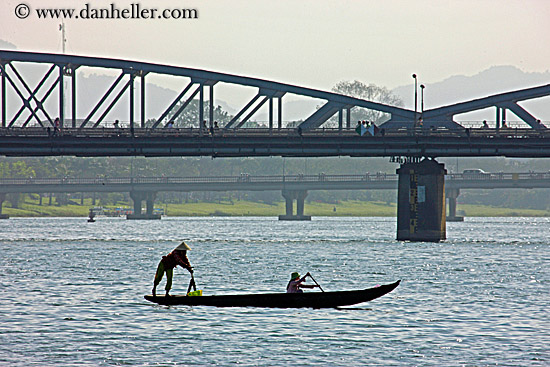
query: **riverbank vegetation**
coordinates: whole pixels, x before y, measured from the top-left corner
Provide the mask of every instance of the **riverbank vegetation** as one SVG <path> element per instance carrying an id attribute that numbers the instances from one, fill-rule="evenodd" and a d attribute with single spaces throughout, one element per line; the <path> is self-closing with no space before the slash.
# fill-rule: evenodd
<path id="1" fill-rule="evenodd" d="M 244 200 L 220 200 L 215 202 L 156 203 L 155 208 L 161 209 L 168 216 L 277 216 L 285 213 L 285 206 L 284 201 L 269 203 Z M 390 217 L 396 217 L 396 203 L 381 201 L 365 201 L 350 200 L 333 203 L 326 203 L 315 201 L 306 201 L 304 214 L 314 216 Z M 98 206 L 92 204 L 92 199 L 85 199 L 83 203 L 75 201 L 62 205 L 53 200 L 50 205 L 49 200 L 42 200 L 42 206 L 36 198 L 27 197 L 19 203 L 19 208 L 14 208 L 8 203 L 3 206 L 3 213 L 11 217 L 87 217 L 90 209 Z M 539 217 L 550 216 L 550 212 L 546 210 L 507 208 L 478 205 L 458 205 L 458 214 L 468 217 Z M 101 208 L 114 211 L 116 208 L 131 209 L 130 202 L 120 202 L 115 205 L 109 205 Z"/>
<path id="2" fill-rule="evenodd" d="M 283 158 L 279 157 L 214 159 L 208 158 L 145 158 L 141 157 L 101 158 L 52 157 L 46 158 L 12 158 L 0 157 L 0 178 L 55 178 L 70 177 L 74 178 L 121 177 L 188 177 L 235 176 L 246 174 L 253 176 L 284 175 L 354 174 L 395 173 L 399 165 L 384 158 L 357 158 L 343 157 L 321 158 Z M 236 215 L 273 216 L 284 214 L 284 202 L 280 191 L 264 191 L 246 192 L 237 191 L 233 192 L 157 192 L 155 207 L 165 209 L 168 215 Z M 3 213 L 12 216 L 87 216 L 90 208 L 98 206 L 109 208 L 124 207 L 129 208 L 133 205 L 128 193 L 16 194 L 9 193 L 2 205 Z M 458 212 L 463 211 L 465 216 L 550 216 L 550 189 L 511 189 L 469 190 L 463 189 L 458 198 Z M 306 199 L 305 214 L 315 216 L 394 216 L 396 212 L 396 194 L 394 190 L 310 190 Z M 542 159 L 521 159 L 487 158 L 468 159 L 444 158 L 437 160 L 445 164 L 448 173 L 461 172 L 465 169 L 479 168 L 489 172 L 549 172 L 550 161 Z"/>

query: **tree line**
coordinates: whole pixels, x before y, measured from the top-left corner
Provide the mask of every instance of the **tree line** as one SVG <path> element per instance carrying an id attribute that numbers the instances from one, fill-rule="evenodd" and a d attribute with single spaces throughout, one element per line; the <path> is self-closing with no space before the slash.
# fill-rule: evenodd
<path id="1" fill-rule="evenodd" d="M 252 175 L 343 174 L 361 174 L 381 172 L 394 173 L 398 166 L 384 158 L 355 158 L 345 157 L 323 158 L 283 158 L 279 157 L 263 158 L 166 158 L 118 157 L 97 158 L 50 157 L 46 158 L 0 158 L 0 178 L 125 177 L 157 177 L 236 176 L 244 173 Z M 508 190 L 463 190 L 458 203 L 503 206 L 517 208 L 550 209 L 550 201 L 547 190 L 515 190 L 512 196 Z M 438 160 L 444 164 L 449 172 L 461 172 L 465 169 L 480 168 L 488 172 L 507 172 L 550 171 L 550 165 L 546 159 L 513 159 L 495 158 L 459 159 L 447 158 Z M 226 200 L 248 200 L 269 203 L 282 201 L 281 192 L 253 192 L 213 193 L 158 193 L 157 202 L 207 201 Z M 395 106 L 402 106 L 403 102 L 385 88 L 356 81 L 342 81 L 333 86 L 332 91 L 342 94 Z M 311 191 L 306 200 L 333 203 L 346 200 L 381 201 L 391 204 L 396 202 L 396 192 L 377 190 L 338 191 Z M 120 193 L 84 193 L 77 196 L 81 202 L 90 197 L 101 205 L 115 205 L 121 202 L 130 203 L 129 195 Z M 194 99 L 174 120 L 174 127 L 186 127 L 197 126 L 199 102 Z M 363 108 L 353 108 L 350 121 L 366 120 L 379 124 L 388 118 L 388 114 Z M 222 125 L 234 118 L 220 106 L 216 106 L 213 112 L 214 119 Z M 48 203 L 63 205 L 75 199 L 66 194 L 49 195 Z M 16 208 L 24 197 L 20 194 L 12 194 L 7 198 Z M 337 125 L 337 120 L 334 116 L 325 126 Z M 209 103 L 204 104 L 204 116 L 209 116 Z M 247 127 L 253 127 L 258 124 L 252 120 Z M 148 126 L 157 122 L 150 119 Z M 174 110 L 179 110 L 181 102 Z M 294 125 L 299 122 L 288 122 Z"/>
<path id="2" fill-rule="evenodd" d="M 187 177 L 236 176 L 247 174 L 255 176 L 270 175 L 284 175 L 352 174 L 395 173 L 399 165 L 391 162 L 386 158 L 335 157 L 329 158 L 287 158 L 275 157 L 253 158 L 147 158 L 140 157 L 106 158 L 49 157 L 45 158 L 0 158 L 0 178 L 61 178 L 65 177 L 80 178 L 109 177 Z M 475 204 L 501 207 L 550 210 L 550 197 L 547 189 L 496 189 L 494 190 L 462 190 L 458 200 L 461 204 Z M 479 168 L 489 172 L 550 172 L 550 161 L 541 159 L 515 159 L 495 158 L 459 159 L 447 158 L 438 160 L 444 164 L 449 173 L 461 172 L 465 169 Z M 274 204 L 283 200 L 280 192 L 268 191 L 264 192 L 205 192 L 185 193 L 173 192 L 159 193 L 156 201 L 160 203 L 173 203 L 205 201 L 212 202 L 223 200 L 246 200 Z M 396 193 L 390 190 L 366 190 L 346 191 L 335 190 L 331 191 L 310 191 L 306 201 L 318 201 L 328 203 L 336 203 L 349 200 L 368 201 L 380 201 L 391 204 L 396 202 Z M 128 193 L 85 193 L 71 196 L 64 194 L 48 195 L 47 204 L 62 205 L 71 202 L 79 204 L 86 198 L 93 198 L 97 205 L 116 205 L 120 203 L 131 203 Z M 7 199 L 15 208 L 26 196 L 19 194 L 9 194 Z"/>

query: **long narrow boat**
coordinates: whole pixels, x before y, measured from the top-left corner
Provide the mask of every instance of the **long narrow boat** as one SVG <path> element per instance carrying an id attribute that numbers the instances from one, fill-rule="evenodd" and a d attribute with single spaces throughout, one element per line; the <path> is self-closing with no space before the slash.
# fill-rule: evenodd
<path id="1" fill-rule="evenodd" d="M 194 296 L 175 295 L 170 297 L 147 295 L 143 297 L 147 300 L 162 305 L 216 306 L 217 307 L 259 307 L 282 308 L 333 308 L 352 305 L 373 300 L 390 292 L 396 288 L 399 284 L 400 280 L 394 283 L 361 290 L 326 292 L 292 293 L 277 293 L 230 295 Z"/>

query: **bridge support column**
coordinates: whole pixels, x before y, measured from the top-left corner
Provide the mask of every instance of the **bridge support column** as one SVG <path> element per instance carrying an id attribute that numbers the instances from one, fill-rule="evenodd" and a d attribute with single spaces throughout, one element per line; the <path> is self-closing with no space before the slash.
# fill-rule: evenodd
<path id="1" fill-rule="evenodd" d="M 151 216 L 153 215 L 154 211 L 154 201 L 156 197 L 156 192 L 148 192 L 146 195 L 145 199 L 146 203 L 146 215 Z"/>
<path id="2" fill-rule="evenodd" d="M 293 199 L 290 193 L 286 192 L 286 194 L 283 190 L 283 194 L 282 194 L 285 199 L 286 216 L 288 217 L 292 217 L 293 213 Z"/>
<path id="3" fill-rule="evenodd" d="M 279 215 L 279 220 L 311 220 L 311 216 L 304 215 L 304 201 L 307 196 L 307 190 L 283 190 L 282 194 L 285 199 L 286 203 L 286 215 Z M 297 213 L 298 214 L 294 215 L 293 210 L 293 201 L 296 200 Z"/>
<path id="4" fill-rule="evenodd" d="M 464 217 L 462 216 L 457 216 L 456 213 L 457 197 L 458 197 L 460 193 L 460 189 L 449 189 L 445 191 L 445 195 L 448 200 L 449 213 L 447 217 L 446 216 L 446 221 L 455 222 L 460 222 L 464 221 Z"/>
<path id="5" fill-rule="evenodd" d="M 133 216 L 136 216 L 141 215 L 142 210 L 142 206 L 143 196 L 144 193 L 140 192 L 130 191 L 130 196 L 133 202 Z"/>
<path id="6" fill-rule="evenodd" d="M 161 219 L 161 215 L 154 214 L 154 200 L 156 196 L 156 192 L 147 192 L 131 191 L 129 196 L 133 199 L 134 213 L 132 214 L 128 214 L 127 217 L 128 220 L 137 219 L 145 219 L 150 220 L 157 219 L 155 220 Z M 146 212 L 142 214 L 142 201 L 146 201 Z"/>
<path id="7" fill-rule="evenodd" d="M 432 160 L 425 159 L 418 163 L 404 163 L 397 171 L 399 176 L 398 187 L 397 240 L 437 242 L 446 239 L 445 199 L 444 176 L 446 172 L 444 165 Z"/>
<path id="8" fill-rule="evenodd" d="M 8 215 L 4 214 L 2 214 L 2 207 L 4 200 L 5 202 L 6 197 L 6 193 L 0 193 L 0 219 L 8 219 L 9 217 Z"/>
<path id="9" fill-rule="evenodd" d="M 296 196 L 297 212 L 297 216 L 300 217 L 304 217 L 304 205 L 305 197 L 306 199 L 308 193 L 304 190 L 305 191 L 298 191 Z M 311 219 L 310 215 L 309 217 L 309 221 Z"/>

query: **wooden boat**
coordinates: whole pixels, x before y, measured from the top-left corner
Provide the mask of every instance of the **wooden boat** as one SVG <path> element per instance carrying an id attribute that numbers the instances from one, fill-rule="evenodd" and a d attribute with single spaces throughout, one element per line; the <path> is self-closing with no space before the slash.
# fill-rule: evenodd
<path id="1" fill-rule="evenodd" d="M 352 305 L 373 300 L 390 292 L 396 288 L 399 284 L 400 280 L 394 283 L 361 290 L 326 292 L 292 293 L 277 293 L 230 295 L 194 296 L 175 295 L 167 297 L 159 295 L 155 297 L 149 295 L 143 296 L 147 300 L 162 305 L 216 306 L 217 307 L 259 307 L 282 308 L 333 308 Z"/>

